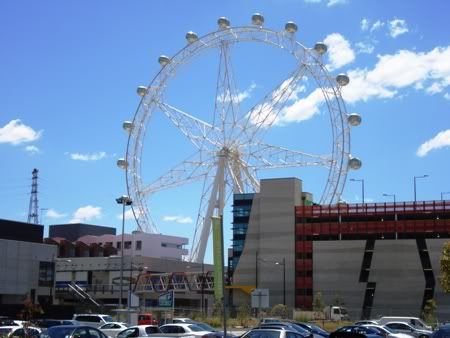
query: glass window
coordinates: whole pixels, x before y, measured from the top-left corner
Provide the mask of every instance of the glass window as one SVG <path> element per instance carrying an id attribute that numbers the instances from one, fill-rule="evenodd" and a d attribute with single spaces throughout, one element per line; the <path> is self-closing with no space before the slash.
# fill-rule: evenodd
<path id="1" fill-rule="evenodd" d="M 124 243 L 124 249 L 131 249 L 132 245 L 132 242 L 131 241 L 127 241 L 125 242 Z"/>
<path id="2" fill-rule="evenodd" d="M 136 250 L 141 250 L 142 248 L 142 241 L 138 240 L 137 242 L 136 240 L 135 249 Z"/>
<path id="3" fill-rule="evenodd" d="M 40 262 L 39 265 L 39 286 L 45 286 L 50 287 L 53 285 L 54 275 L 54 263 L 52 262 Z"/>
<path id="4" fill-rule="evenodd" d="M 121 248 L 121 242 L 117 242 L 116 244 L 116 248 L 120 250 Z"/>
<path id="5" fill-rule="evenodd" d="M 90 338 L 102 338 L 101 332 L 98 331 L 92 328 L 92 329 L 87 330 L 89 331 Z"/>
<path id="6" fill-rule="evenodd" d="M 159 333 L 159 331 L 157 327 L 151 326 L 149 326 L 145 328 L 145 332 L 148 334 L 152 334 Z"/>

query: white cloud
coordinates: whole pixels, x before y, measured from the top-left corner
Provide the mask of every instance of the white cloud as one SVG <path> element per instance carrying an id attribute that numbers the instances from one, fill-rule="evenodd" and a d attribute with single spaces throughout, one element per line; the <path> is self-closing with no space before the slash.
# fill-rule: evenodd
<path id="1" fill-rule="evenodd" d="M 369 54 L 373 53 L 375 46 L 369 43 L 359 42 L 355 44 L 355 46 L 357 49 L 357 53 L 362 53 Z"/>
<path id="2" fill-rule="evenodd" d="M 399 19 L 396 18 L 389 22 L 389 29 L 390 35 L 392 38 L 396 38 L 398 36 L 406 33 L 409 31 L 405 20 Z"/>
<path id="3" fill-rule="evenodd" d="M 80 223 L 89 221 L 97 219 L 100 219 L 102 216 L 102 208 L 100 207 L 95 207 L 90 205 L 86 205 L 88 206 L 78 208 L 73 214 L 73 218 L 68 222 L 71 223 Z"/>
<path id="4" fill-rule="evenodd" d="M 361 21 L 361 30 L 363 31 L 367 31 L 369 27 L 369 23 L 370 23 L 368 19 L 367 18 L 363 18 Z"/>
<path id="5" fill-rule="evenodd" d="M 253 83 L 245 90 L 241 92 L 234 93 L 234 100 L 240 103 L 251 96 L 251 94 L 256 87 L 256 84 Z M 229 91 L 226 91 L 225 93 L 218 97 L 218 100 L 223 103 L 227 103 L 232 101 L 232 96 Z"/>
<path id="6" fill-rule="evenodd" d="M 385 24 L 385 23 L 379 20 L 377 20 L 372 26 L 370 30 L 370 32 L 373 32 L 378 30 L 384 26 Z"/>
<path id="7" fill-rule="evenodd" d="M 134 219 L 133 209 L 128 209 L 125 213 L 125 220 L 130 220 Z M 117 219 L 122 220 L 123 215 L 122 216 L 122 213 L 116 215 Z M 139 211 L 137 208 L 135 211 L 139 217 Z"/>
<path id="8" fill-rule="evenodd" d="M 450 100 L 450 94 L 449 93 L 445 93 L 444 96 L 445 99 Z"/>
<path id="9" fill-rule="evenodd" d="M 281 111 L 279 116 L 275 122 L 276 125 L 281 125 L 293 122 L 299 122 L 310 119 L 315 115 L 319 113 L 319 109 L 320 105 L 324 102 L 323 94 L 320 88 L 317 88 L 306 97 L 302 99 L 296 100 L 291 104 L 287 106 Z"/>
<path id="10" fill-rule="evenodd" d="M 417 156 L 422 157 L 426 156 L 430 151 L 446 147 L 450 147 L 450 129 L 446 130 L 438 133 L 436 136 L 420 145 L 420 146 L 417 151 Z"/>
<path id="11" fill-rule="evenodd" d="M 38 131 L 38 132 L 34 130 L 30 127 L 23 124 L 20 119 L 15 119 L 17 120 L 12 120 L 5 125 L 5 126 L 0 128 L 0 143 L 7 143 L 17 145 L 22 143 L 26 143 L 35 141 L 39 139 L 43 131 Z"/>
<path id="12" fill-rule="evenodd" d="M 347 2 L 347 0 L 328 0 L 327 7 L 333 7 L 331 6 L 346 4 Z"/>
<path id="13" fill-rule="evenodd" d="M 33 145 L 28 145 L 30 146 L 26 146 L 25 149 L 26 151 L 31 153 L 32 154 L 36 154 L 40 152 L 39 148 L 38 147 Z"/>
<path id="14" fill-rule="evenodd" d="M 426 90 L 427 93 L 431 95 L 435 94 L 440 93 L 444 90 L 444 85 L 442 83 L 436 82 L 434 83 L 432 83 Z M 445 98 L 445 95 L 444 96 Z"/>
<path id="15" fill-rule="evenodd" d="M 372 70 L 364 69 L 356 69 L 348 72 L 350 79 L 350 84 L 343 88 L 343 95 L 345 100 L 352 103 L 362 100 L 366 101 L 372 98 L 391 98 L 397 95 L 399 89 L 411 86 L 419 90 L 429 87 L 428 92 L 436 91 L 438 86 L 441 92 L 450 85 L 450 45 L 444 48 L 438 47 L 428 52 L 418 52 L 402 50 L 392 55 L 386 55 L 378 56 L 379 60 Z"/>
<path id="16" fill-rule="evenodd" d="M 164 216 L 163 219 L 163 221 L 168 222 L 174 222 L 182 224 L 188 224 L 193 223 L 193 221 L 191 217 L 177 216 Z"/>
<path id="17" fill-rule="evenodd" d="M 48 209 L 45 215 L 45 216 L 52 219 L 56 219 L 63 218 L 67 216 L 67 214 L 63 213 L 59 213 L 59 212 L 53 209 Z"/>
<path id="18" fill-rule="evenodd" d="M 100 160 L 106 157 L 107 156 L 106 152 L 99 152 L 90 154 L 73 153 L 69 154 L 71 159 L 73 160 L 88 161 L 95 161 Z"/>
<path id="19" fill-rule="evenodd" d="M 354 61 L 355 57 L 354 51 L 351 48 L 350 44 L 341 34 L 337 33 L 332 33 L 325 38 L 324 42 L 328 47 L 328 57 L 331 64 L 326 66 L 331 70 L 334 70 L 339 68 Z"/>

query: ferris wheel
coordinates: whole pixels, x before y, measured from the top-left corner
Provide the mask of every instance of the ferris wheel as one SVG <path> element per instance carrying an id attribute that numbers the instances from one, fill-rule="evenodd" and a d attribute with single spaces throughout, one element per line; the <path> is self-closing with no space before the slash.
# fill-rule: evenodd
<path id="1" fill-rule="evenodd" d="M 118 159 L 117 165 L 125 170 L 128 193 L 133 201 L 132 209 L 140 230 L 155 233 L 159 232 L 151 216 L 147 203 L 149 197 L 168 189 L 198 182 L 202 185 L 192 246 L 188 260 L 195 262 L 203 262 L 211 228 L 211 217 L 222 215 L 228 197 L 233 193 L 259 192 L 258 171 L 268 169 L 280 169 L 313 166 L 326 168 L 328 172 L 320 204 L 336 203 L 340 201 L 348 170 L 361 168 L 362 162 L 350 154 L 350 127 L 360 125 L 361 117 L 357 114 L 347 114 L 341 94 L 341 88 L 349 83 L 349 77 L 343 73 L 332 77 L 323 64 L 322 57 L 327 51 L 327 46 L 319 41 L 313 48 L 306 48 L 296 40 L 297 25 L 293 22 L 287 22 L 282 32 L 264 28 L 264 17 L 259 13 L 252 15 L 252 25 L 232 28 L 229 19 L 222 17 L 218 19 L 218 30 L 200 37 L 191 31 L 186 34 L 187 45 L 171 57 L 163 55 L 158 58 L 161 69 L 148 86 L 138 86 L 137 93 L 142 98 L 132 121 L 125 121 L 122 126 L 129 134 L 125 158 Z M 299 93 L 299 88 L 306 77 L 312 79 L 329 115 L 331 138 L 329 154 L 320 155 L 270 144 L 263 141 L 263 137 L 277 121 L 291 99 Z M 242 43 L 255 43 L 281 49 L 293 58 L 296 66 L 286 78 L 248 110 L 242 111 L 231 62 L 231 48 Z M 214 105 L 209 121 L 187 112 L 167 101 L 164 95 L 172 80 L 183 67 L 206 50 L 215 50 L 218 60 L 218 65 Z M 144 182 L 143 148 L 146 138 L 147 125 L 154 114 L 162 114 L 185 138 L 194 147 L 194 155 L 180 162 L 151 182 Z"/>

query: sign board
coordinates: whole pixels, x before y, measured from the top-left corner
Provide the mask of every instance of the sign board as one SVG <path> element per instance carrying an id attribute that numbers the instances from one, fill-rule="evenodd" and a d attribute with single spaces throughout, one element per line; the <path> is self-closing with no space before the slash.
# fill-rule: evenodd
<path id="1" fill-rule="evenodd" d="M 174 305 L 174 294 L 173 290 L 172 290 L 165 293 L 160 294 L 158 297 L 158 307 L 168 308 L 172 308 Z"/>
<path id="2" fill-rule="evenodd" d="M 265 308 L 269 308 L 269 289 L 256 289 L 251 292 L 251 304 L 252 308 L 259 308 L 257 309 Z"/>

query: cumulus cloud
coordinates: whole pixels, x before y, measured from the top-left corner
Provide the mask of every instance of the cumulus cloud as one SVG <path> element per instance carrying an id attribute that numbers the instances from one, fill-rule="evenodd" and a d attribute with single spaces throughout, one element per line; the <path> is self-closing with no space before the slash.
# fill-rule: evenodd
<path id="1" fill-rule="evenodd" d="M 30 146 L 26 146 L 25 149 L 28 152 L 32 154 L 36 154 L 40 152 L 40 151 L 38 147 L 33 145 L 28 145 Z"/>
<path id="2" fill-rule="evenodd" d="M 67 216 L 67 214 L 63 213 L 61 213 L 53 209 L 48 209 L 45 215 L 45 216 L 52 219 L 56 219 L 63 218 Z"/>
<path id="3" fill-rule="evenodd" d="M 409 31 L 407 25 L 406 21 L 402 19 L 398 19 L 396 18 L 394 19 L 388 23 L 390 35 L 392 38 L 396 38 L 398 36 L 406 33 Z"/>
<path id="4" fill-rule="evenodd" d="M 163 221 L 168 222 L 174 222 L 182 224 L 188 224 L 193 223 L 193 221 L 191 217 L 177 216 L 164 216 L 163 219 Z"/>
<path id="5" fill-rule="evenodd" d="M 102 208 L 100 207 L 95 207 L 90 205 L 86 205 L 88 206 L 81 207 L 76 210 L 73 214 L 73 218 L 68 222 L 71 223 L 80 223 L 89 221 L 102 218 Z"/>
<path id="6" fill-rule="evenodd" d="M 0 143 L 7 143 L 11 144 L 16 145 L 23 143 L 27 143 L 35 141 L 39 139 L 43 131 L 35 131 L 30 127 L 22 123 L 20 119 L 15 119 L 17 120 L 12 120 L 5 125 L 5 126 L 0 128 Z"/>
<path id="7" fill-rule="evenodd" d="M 100 160 L 106 157 L 107 156 L 106 152 L 99 152 L 95 153 L 89 154 L 73 153 L 70 153 L 69 155 L 72 160 L 87 161 L 95 161 Z"/>
<path id="8" fill-rule="evenodd" d="M 332 33 L 325 38 L 324 42 L 328 47 L 328 56 L 330 63 L 327 67 L 331 70 L 337 69 L 354 61 L 355 57 L 355 54 L 351 47 L 349 42 L 339 33 Z"/>
<path id="9" fill-rule="evenodd" d="M 343 95 L 347 102 L 353 103 L 361 100 L 366 101 L 372 98 L 391 98 L 397 95 L 399 89 L 411 86 L 419 90 L 425 90 L 429 93 L 434 93 L 442 91 L 450 85 L 450 46 L 444 48 L 438 47 L 428 52 L 417 52 L 406 50 L 401 50 L 395 54 L 378 56 L 378 61 L 373 69 L 357 69 L 349 71 L 350 83 L 347 87 L 343 88 Z"/>
<path id="10" fill-rule="evenodd" d="M 360 53 L 369 54 L 373 53 L 375 47 L 371 43 L 359 42 L 355 44 L 355 46 L 357 49 L 357 53 Z"/>
<path id="11" fill-rule="evenodd" d="M 430 151 L 446 147 L 450 147 L 450 129 L 447 129 L 447 130 L 440 132 L 435 136 L 421 145 L 420 146 L 416 152 L 417 156 L 422 157 L 426 156 Z"/>
<path id="12" fill-rule="evenodd" d="M 233 99 L 239 103 L 250 97 L 253 91 L 256 87 L 256 84 L 252 83 L 246 90 L 239 92 L 235 93 Z M 220 96 L 219 96 L 218 100 L 225 103 L 231 102 L 232 98 L 232 96 L 229 91 L 228 91 Z"/>
<path id="13" fill-rule="evenodd" d="M 367 18 L 363 18 L 361 21 L 361 30 L 363 31 L 367 31 L 369 28 L 369 24 L 370 24 L 368 19 Z"/>
<path id="14" fill-rule="evenodd" d="M 128 209 L 125 213 L 125 220 L 130 220 L 134 219 L 133 209 Z M 123 215 L 122 216 L 122 213 L 116 215 L 117 219 L 122 220 Z M 137 214 L 138 217 L 139 215 L 139 211 L 137 208 L 135 211 Z"/>
<path id="15" fill-rule="evenodd" d="M 371 33 L 376 31 L 382 28 L 385 24 L 385 23 L 379 20 L 376 20 L 378 21 L 374 22 L 370 30 Z"/>
<path id="16" fill-rule="evenodd" d="M 331 7 L 337 5 L 342 5 L 347 3 L 347 0 L 328 0 L 327 7 Z"/>

